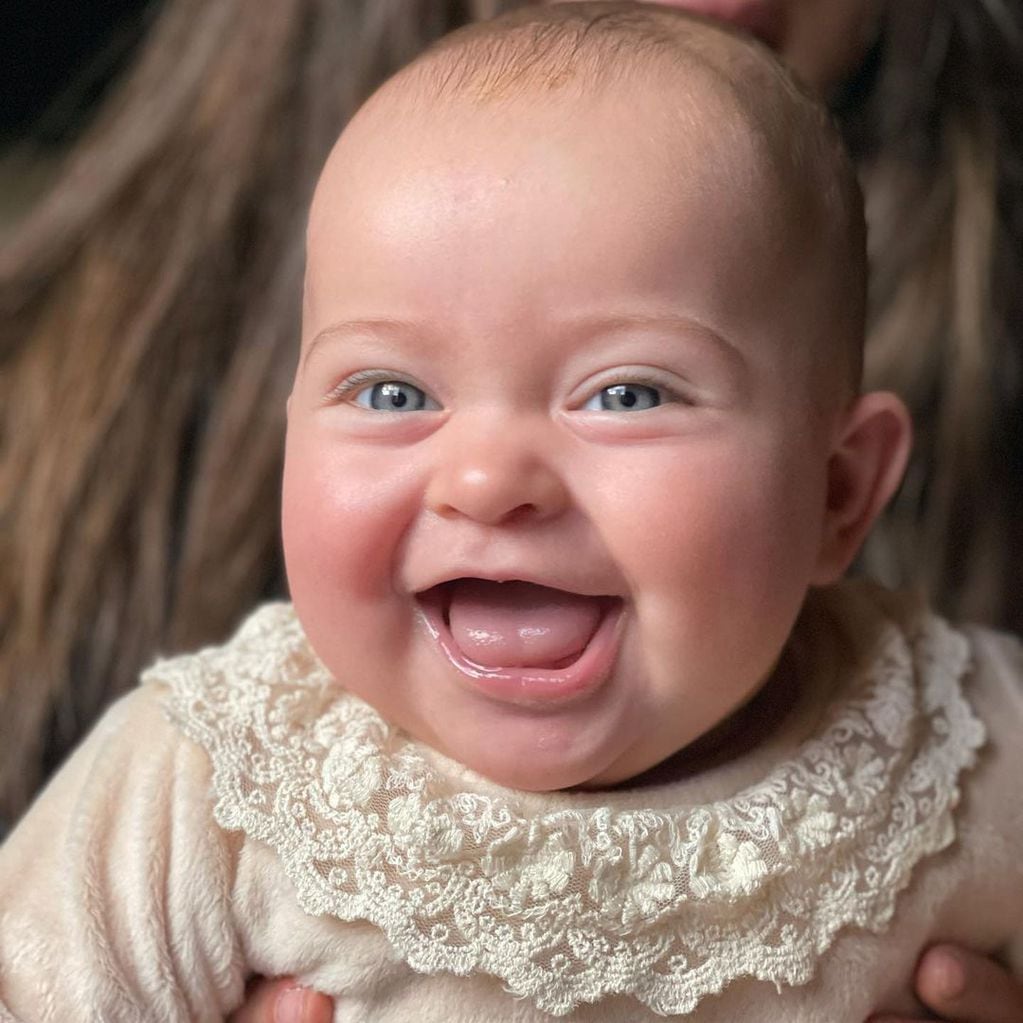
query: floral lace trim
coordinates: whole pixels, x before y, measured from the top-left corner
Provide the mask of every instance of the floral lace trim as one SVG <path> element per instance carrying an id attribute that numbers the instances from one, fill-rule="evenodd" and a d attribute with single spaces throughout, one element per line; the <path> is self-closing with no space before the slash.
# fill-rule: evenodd
<path id="1" fill-rule="evenodd" d="M 851 924 L 877 931 L 885 927 L 916 863 L 953 841 L 958 772 L 972 763 L 985 734 L 962 695 L 960 681 L 969 666 L 968 641 L 936 617 L 924 618 L 914 636 L 886 624 L 874 660 L 818 735 L 764 779 L 731 799 L 672 812 L 583 808 L 527 817 L 518 811 L 514 793 L 493 797 L 453 790 L 410 739 L 336 684 L 312 654 L 290 606 L 260 608 L 227 646 L 156 665 L 144 679 L 170 685 L 168 714 L 211 757 L 219 825 L 265 842 L 277 852 L 306 912 L 374 923 L 417 972 L 490 973 L 555 1016 L 610 994 L 630 994 L 658 1014 L 688 1014 L 703 997 L 744 976 L 789 986 L 806 983 L 838 929 Z"/>

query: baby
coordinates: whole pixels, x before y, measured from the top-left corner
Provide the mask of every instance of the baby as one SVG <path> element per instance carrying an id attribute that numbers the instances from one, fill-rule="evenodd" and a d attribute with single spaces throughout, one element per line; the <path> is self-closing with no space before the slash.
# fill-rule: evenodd
<path id="1" fill-rule="evenodd" d="M 160 663 L 105 717 L 0 850 L 0 1018 L 23 1020 L 216 1020 L 238 1005 L 248 974 L 294 975 L 336 998 L 338 1021 L 635 1021 L 687 1013 L 695 1022 L 862 1020 L 871 1010 L 912 1011 L 911 965 L 930 940 L 959 940 L 1023 966 L 1022 663 L 1014 640 L 947 625 L 911 600 L 839 580 L 901 476 L 909 443 L 907 415 L 894 395 L 859 392 L 865 284 L 863 215 L 854 177 L 826 117 L 761 47 L 670 9 L 587 3 L 529 9 L 449 37 L 383 87 L 351 122 L 325 167 L 311 210 L 302 348 L 289 408 L 283 503 L 284 546 L 294 604 L 260 608 L 226 646 Z"/>

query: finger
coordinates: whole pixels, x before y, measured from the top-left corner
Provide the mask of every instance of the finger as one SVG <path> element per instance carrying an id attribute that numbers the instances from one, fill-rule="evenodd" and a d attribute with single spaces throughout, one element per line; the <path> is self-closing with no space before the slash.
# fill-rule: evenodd
<path id="1" fill-rule="evenodd" d="M 229 1017 L 228 1023 L 330 1023 L 333 1019 L 333 1001 L 323 994 L 300 987 L 292 978 L 269 979 L 259 977 L 247 987 L 245 1003 Z"/>
<path id="2" fill-rule="evenodd" d="M 926 951 L 918 964 L 916 975 L 916 991 L 921 1001 L 942 1018 L 962 1023 L 1018 1023 L 1023 1017 L 1023 983 L 1015 979 L 1002 967 L 989 958 L 953 945 L 936 945 Z"/>
<path id="3" fill-rule="evenodd" d="M 273 1023 L 273 1007 L 283 984 L 292 985 L 293 981 L 289 977 L 282 980 L 271 980 L 261 977 L 254 977 L 246 987 L 245 998 L 242 1006 L 229 1016 L 227 1023 Z"/>

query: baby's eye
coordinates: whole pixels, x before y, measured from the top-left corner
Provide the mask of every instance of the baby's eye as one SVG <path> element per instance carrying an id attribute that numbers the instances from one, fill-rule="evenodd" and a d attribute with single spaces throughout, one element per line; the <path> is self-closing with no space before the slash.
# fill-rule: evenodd
<path id="1" fill-rule="evenodd" d="M 622 383 L 605 387 L 592 396 L 582 408 L 591 411 L 605 411 L 628 412 L 645 410 L 659 406 L 662 402 L 662 394 L 660 388 L 638 383 Z"/>
<path id="2" fill-rule="evenodd" d="M 418 387 L 405 381 L 395 380 L 385 380 L 360 389 L 353 399 L 354 404 L 367 409 L 392 412 L 410 412 L 428 410 L 436 410 L 440 408 L 438 403 Z"/>

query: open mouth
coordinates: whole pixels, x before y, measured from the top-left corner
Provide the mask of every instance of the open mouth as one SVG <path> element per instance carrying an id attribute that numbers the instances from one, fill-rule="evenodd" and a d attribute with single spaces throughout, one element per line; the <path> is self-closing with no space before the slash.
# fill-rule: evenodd
<path id="1" fill-rule="evenodd" d="M 522 702 L 562 700 L 593 690 L 609 672 L 616 657 L 623 604 L 619 597 L 584 595 L 520 580 L 501 582 L 477 578 L 459 578 L 437 585 L 417 595 L 427 628 L 450 663 L 476 687 L 494 695 Z"/>

